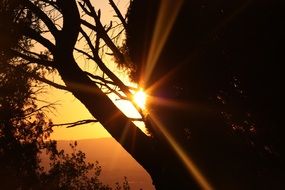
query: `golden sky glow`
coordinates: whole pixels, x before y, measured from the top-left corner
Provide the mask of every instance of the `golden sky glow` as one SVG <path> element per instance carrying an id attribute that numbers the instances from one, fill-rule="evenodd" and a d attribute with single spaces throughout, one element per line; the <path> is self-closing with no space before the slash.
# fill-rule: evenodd
<path id="1" fill-rule="evenodd" d="M 71 93 L 48 86 L 45 90 L 47 92 L 38 95 L 38 99 L 46 102 L 40 102 L 39 101 L 39 106 L 43 106 L 47 102 L 54 103 L 55 109 L 51 109 L 46 113 L 48 117 L 52 120 L 54 124 L 65 123 L 72 122 L 84 119 L 93 119 L 92 115 L 86 109 Z M 71 128 L 66 128 L 65 126 L 57 127 L 53 127 L 54 132 L 50 135 L 52 139 L 61 140 L 74 140 L 85 139 L 106 137 L 110 137 L 109 133 L 98 123 L 90 124 L 75 127 Z M 54 79 L 55 82 L 59 82 L 60 79 L 57 75 Z"/>

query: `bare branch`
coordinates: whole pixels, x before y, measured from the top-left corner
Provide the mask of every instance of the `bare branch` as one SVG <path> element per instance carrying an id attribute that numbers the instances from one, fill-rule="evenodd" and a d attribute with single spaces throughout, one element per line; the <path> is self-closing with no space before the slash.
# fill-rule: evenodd
<path id="1" fill-rule="evenodd" d="M 33 110 L 28 113 L 27 113 L 23 116 L 20 118 L 27 118 L 34 115 L 35 114 L 40 112 L 47 108 L 47 109 L 51 110 L 52 109 L 50 108 L 55 109 L 54 106 L 57 104 L 53 103 L 49 103 L 49 104 L 42 106 L 35 110 Z M 28 110 L 25 110 L 25 112 L 28 112 Z"/>
<path id="2" fill-rule="evenodd" d="M 128 87 L 107 67 L 99 56 L 98 53 L 94 47 L 90 39 L 86 33 L 82 28 L 80 32 L 81 32 L 88 44 L 93 54 L 93 59 L 97 64 L 102 71 L 119 87 L 126 96 L 130 102 L 131 102 L 141 115 L 143 118 L 143 113 L 141 109 L 133 100 L 133 96 Z"/>
<path id="3" fill-rule="evenodd" d="M 31 38 L 32 39 L 33 39 L 45 47 L 52 53 L 56 52 L 55 51 L 55 45 L 47 39 L 45 38 L 37 32 L 34 30 L 30 28 L 26 27 L 23 30 L 23 34 L 26 36 Z"/>
<path id="4" fill-rule="evenodd" d="M 84 73 L 91 77 L 92 79 L 99 80 L 104 83 L 110 84 L 116 86 L 116 85 L 117 84 L 112 81 L 107 80 L 102 77 L 95 75 L 94 75 L 90 73 L 85 71 Z"/>
<path id="5" fill-rule="evenodd" d="M 52 86 L 58 89 L 63 90 L 69 91 L 71 90 L 67 87 L 54 82 L 47 79 L 39 76 L 35 74 L 29 73 L 31 77 L 37 80 Z"/>
<path id="6" fill-rule="evenodd" d="M 87 119 L 85 120 L 81 120 L 73 122 L 65 123 L 58 124 L 54 124 L 50 125 L 53 127 L 58 126 L 67 126 L 67 128 L 75 127 L 76 126 L 83 125 L 85 124 L 98 122 L 98 120 L 91 119 Z"/>
<path id="7" fill-rule="evenodd" d="M 98 52 L 93 45 L 90 39 L 86 33 L 82 28 L 81 31 L 81 32 L 87 42 L 87 43 L 91 50 L 93 54 L 93 55 L 92 59 L 96 62 L 101 70 L 110 78 L 116 83 L 116 85 L 120 87 L 122 91 L 126 94 L 130 94 L 130 92 L 129 90 L 119 78 L 111 71 L 109 69 L 104 63 L 101 59 L 98 54 Z"/>
<path id="8" fill-rule="evenodd" d="M 86 2 L 85 0 L 83 5 L 81 2 L 78 2 L 82 10 L 88 15 L 92 17 L 91 11 L 89 11 L 85 6 L 85 2 Z"/>
<path id="9" fill-rule="evenodd" d="M 42 55 L 35 52 L 29 51 L 28 49 L 24 49 L 26 48 L 21 46 L 21 45 L 16 46 L 27 54 L 29 55 L 33 55 L 37 57 L 40 57 Z"/>
<path id="10" fill-rule="evenodd" d="M 89 9 L 89 11 L 85 8 L 83 4 L 80 3 L 81 8 L 82 6 L 83 11 L 87 11 L 86 14 L 87 14 L 92 17 L 93 17 L 96 24 L 96 28 L 92 27 L 92 25 L 88 24 L 85 23 L 87 22 L 82 22 L 82 24 L 83 24 L 91 29 L 96 31 L 100 36 L 111 50 L 114 54 L 114 55 L 119 62 L 122 63 L 126 62 L 125 58 L 124 56 L 113 42 L 111 38 L 108 35 L 100 20 L 99 14 L 99 10 L 97 14 L 94 8 L 91 4 L 89 0 L 85 0 L 87 1 L 84 1 Z"/>
<path id="11" fill-rule="evenodd" d="M 47 0 L 41 0 L 46 3 L 47 3 L 52 6 L 56 9 L 59 10 L 59 8 L 56 2 L 55 1 Z"/>
<path id="12" fill-rule="evenodd" d="M 116 5 L 113 0 L 109 0 L 109 2 L 112 7 L 116 13 L 118 17 L 122 23 L 125 29 L 126 27 L 127 29 L 127 25 L 126 21 L 122 15 L 120 11 Z"/>
<path id="13" fill-rule="evenodd" d="M 33 72 L 25 72 L 26 73 L 23 73 L 29 77 L 34 78 L 34 79 L 42 82 L 52 86 L 58 89 L 69 91 L 71 90 L 67 87 L 56 83 L 45 78 L 41 77 L 37 74 Z M 10 67 L 15 69 L 20 66 L 16 66 L 14 65 L 8 64 L 7 67 Z"/>
<path id="14" fill-rule="evenodd" d="M 91 50 L 93 55 L 92 59 L 94 60 L 95 56 L 98 56 L 98 49 L 97 49 L 94 47 L 92 42 L 91 41 L 91 40 L 85 31 L 81 28 L 80 31 L 83 36 L 85 39 L 88 45 Z"/>
<path id="15" fill-rule="evenodd" d="M 92 56 L 83 50 L 79 49 L 75 47 L 74 50 L 78 51 L 78 52 L 83 54 L 84 55 L 89 59 L 93 60 L 94 59 L 93 56 Z"/>
<path id="16" fill-rule="evenodd" d="M 108 93 L 106 94 L 113 93 L 119 97 L 121 101 L 122 100 L 130 100 L 125 96 L 124 96 L 121 94 L 115 89 L 111 88 L 108 84 L 100 82 L 94 81 L 97 85 L 100 85 L 107 88 L 109 91 L 110 92 L 106 92 Z"/>
<path id="17" fill-rule="evenodd" d="M 53 61 L 48 61 L 50 60 L 35 58 L 37 57 L 27 55 L 19 52 L 15 50 L 11 50 L 11 49 L 6 52 L 8 52 L 12 55 L 14 55 L 22 58 L 23 59 L 24 59 L 32 63 L 36 63 L 44 66 L 51 67 L 55 68 L 54 63 Z"/>
<path id="18" fill-rule="evenodd" d="M 85 20 L 82 19 L 80 20 L 82 24 L 86 26 L 90 29 L 96 31 L 97 31 L 97 30 L 96 26 L 90 23 Z"/>
<path id="19" fill-rule="evenodd" d="M 85 72 L 87 75 L 96 80 L 99 80 L 105 83 L 110 84 L 116 86 L 118 85 L 114 82 L 109 80 L 107 80 L 102 77 L 95 75 L 92 74 L 88 72 Z M 129 89 L 134 90 L 139 90 L 137 88 L 129 86 L 127 86 Z"/>
<path id="20" fill-rule="evenodd" d="M 110 24 L 106 30 L 107 34 L 113 27 L 113 23 L 114 22 L 110 21 Z"/>
<path id="21" fill-rule="evenodd" d="M 144 121 L 143 118 L 129 118 L 130 120 L 135 121 Z"/>
<path id="22" fill-rule="evenodd" d="M 38 7 L 33 3 L 31 1 L 27 0 L 23 0 L 23 4 L 29 8 L 31 10 L 43 21 L 50 31 L 55 38 L 57 37 L 58 33 L 58 31 L 55 25 L 45 13 Z"/>

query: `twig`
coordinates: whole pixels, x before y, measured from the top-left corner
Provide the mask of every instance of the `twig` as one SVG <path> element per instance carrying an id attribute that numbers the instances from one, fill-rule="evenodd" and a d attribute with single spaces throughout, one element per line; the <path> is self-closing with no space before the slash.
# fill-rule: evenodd
<path id="1" fill-rule="evenodd" d="M 73 122 L 66 123 L 56 124 L 51 124 L 52 127 L 61 126 L 67 126 L 67 128 L 69 128 L 77 126 L 86 124 L 96 122 L 98 122 L 98 120 L 91 119 L 87 119 L 85 120 L 81 120 Z"/>

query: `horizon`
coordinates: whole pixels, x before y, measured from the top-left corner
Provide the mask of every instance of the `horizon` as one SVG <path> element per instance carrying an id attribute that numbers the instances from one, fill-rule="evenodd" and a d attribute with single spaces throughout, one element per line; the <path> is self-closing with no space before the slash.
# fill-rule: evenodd
<path id="1" fill-rule="evenodd" d="M 154 190 L 154 186 L 152 185 L 152 181 L 150 176 L 142 166 L 136 162 L 134 158 L 124 150 L 121 146 L 116 140 L 111 137 L 103 137 L 100 138 L 76 140 L 77 144 L 76 150 L 80 150 L 86 154 L 86 162 L 95 163 L 97 160 L 102 168 L 102 171 L 99 178 L 103 183 L 114 187 L 116 182 L 122 183 L 126 176 L 131 189 L 135 189 Z M 63 149 L 66 153 L 71 154 L 71 149 L 69 144 L 75 142 L 74 140 L 57 140 L 57 146 L 59 150 Z M 43 152 L 40 156 L 44 168 L 49 168 L 47 154 L 46 156 Z"/>

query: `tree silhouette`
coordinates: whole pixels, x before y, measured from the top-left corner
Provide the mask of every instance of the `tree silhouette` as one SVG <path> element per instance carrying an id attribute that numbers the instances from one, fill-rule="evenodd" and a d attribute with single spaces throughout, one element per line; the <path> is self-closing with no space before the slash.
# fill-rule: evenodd
<path id="1" fill-rule="evenodd" d="M 277 1 L 249 1 L 193 1 L 184 1 L 170 34 L 159 56 L 151 76 L 145 84 L 147 88 L 153 89 L 151 96 L 162 98 L 169 101 L 153 102 L 150 107 L 177 142 L 181 144 L 198 165 L 214 186 L 219 189 L 247 189 L 280 187 L 284 176 L 280 168 L 284 168 L 282 147 L 281 97 L 282 80 L 281 67 L 279 63 L 284 61 L 282 54 L 283 35 L 284 29 L 281 23 L 283 2 Z M 130 51 L 130 56 L 138 70 L 132 78 L 137 78 L 147 72 L 145 68 L 148 63 L 146 56 L 150 56 L 150 51 L 155 36 L 162 7 L 159 2 L 147 1 L 134 1 L 129 15 L 127 32 L 128 36 L 126 44 Z M 157 136 L 161 136 L 161 130 L 156 130 Z M 170 185 L 166 182 L 165 190 Z M 163 30 L 161 35 L 167 30 Z"/>
<path id="2" fill-rule="evenodd" d="M 37 96 L 42 90 L 43 86 L 30 76 L 38 77 L 49 70 L 39 72 L 42 68 L 35 66 L 30 66 L 28 61 L 16 58 L 18 56 L 7 52 L 5 48 L 12 47 L 16 49 L 23 45 L 27 50 L 32 47 L 31 41 L 22 35 L 19 35 L 10 41 L 1 37 L 1 46 L 0 69 L 0 153 L 0 189 L 92 189 L 111 190 L 111 187 L 102 183 L 99 179 L 101 168 L 98 162 L 94 163 L 87 163 L 85 155 L 82 151 L 76 149 L 77 143 L 71 144 L 72 153 L 68 154 L 61 150 L 57 150 L 56 141 L 48 139 L 54 125 L 46 116 L 45 112 L 49 109 L 53 109 L 53 105 L 49 104 L 42 107 L 37 107 Z M 8 23 L 14 19 L 12 15 L 21 11 L 21 5 L 9 4 L 8 1 L 1 1 L 1 14 Z M 41 161 L 41 157 L 44 153 L 49 159 L 49 168 L 44 167 Z M 118 183 L 116 183 L 115 189 L 129 189 L 128 181 L 125 179 L 122 186 Z M 61 125 L 75 126 L 89 121 L 85 120 L 84 121 L 65 124 Z M 24 23 L 32 27 L 31 23 L 25 22 L 25 17 L 19 19 L 19 22 Z M 8 25 L 5 29 L 13 33 L 12 25 Z M 6 30 L 4 34 L 10 34 Z"/>
<path id="3" fill-rule="evenodd" d="M 41 91 L 41 86 L 25 74 L 32 69 L 28 66 L 16 66 L 13 58 L 7 59 L 3 56 L 2 61 L 6 60 L 6 63 L 1 62 L 0 66 L 1 70 L 0 74 L 1 78 L 0 87 L 1 90 L 0 103 L 0 185 L 1 189 L 94 189 L 111 190 L 111 187 L 102 183 L 99 179 L 101 168 L 98 162 L 94 163 L 87 163 L 85 155 L 82 151 L 76 149 L 77 143 L 70 144 L 73 153 L 67 154 L 62 150 L 58 150 L 56 146 L 56 141 L 47 140 L 52 131 L 53 123 L 45 117 L 45 108 L 52 108 L 52 104 L 39 108 L 35 105 L 37 100 L 36 95 Z M 49 168 L 44 168 L 41 161 L 41 156 L 45 151 L 49 159 Z M 117 182 L 115 189 L 130 189 L 126 178 L 122 186 Z M 76 125 L 79 123 L 72 123 L 68 125 Z"/>
<path id="4" fill-rule="evenodd" d="M 28 38 L 44 47 L 44 53 L 28 50 L 22 46 L 4 48 L 5 52 L 19 57 L 29 63 L 56 70 L 64 81 L 64 85 L 57 84 L 44 78 L 44 75 L 36 76 L 29 72 L 35 79 L 45 82 L 58 88 L 70 91 L 106 129 L 150 174 L 157 189 L 168 189 L 172 187 L 179 189 L 201 188 L 208 189 L 212 187 L 220 189 L 250 189 L 254 188 L 279 187 L 284 177 L 281 171 L 283 166 L 280 148 L 281 140 L 281 119 L 279 110 L 281 71 L 277 62 L 283 60 L 281 54 L 282 24 L 282 2 L 278 1 L 233 1 L 185 1 L 177 6 L 169 1 L 132 1 L 127 22 L 112 0 L 108 0 L 117 16 L 117 21 L 106 25 L 101 24 L 101 11 L 96 8 L 96 3 L 92 4 L 89 0 L 80 0 L 76 1 L 64 0 L 53 1 L 49 0 L 31 1 L 27 0 L 15 1 L 21 8 L 17 17 L 13 16 L 10 24 L 3 20 L 4 28 L 8 25 L 22 36 Z M 113 56 L 117 65 L 129 67 L 132 79 L 144 86 L 157 101 L 151 101 L 149 107 L 150 111 L 147 117 L 132 100 L 132 90 L 109 69 L 113 65 L 107 64 L 101 54 Z M 165 30 L 156 35 L 156 17 L 160 18 L 160 7 L 166 8 L 166 15 L 177 15 L 176 20 L 170 19 L 161 23 L 173 22 L 173 27 L 159 55 L 154 56 L 156 65 L 151 74 L 146 75 L 148 50 L 152 48 L 153 35 L 164 36 Z M 132 119 L 125 116 L 108 97 L 111 92 L 119 98 L 129 100 L 142 115 L 142 119 L 151 133 L 151 137 L 147 136 L 135 126 Z M 97 68 L 97 72 L 91 73 L 81 68 L 79 59 L 74 58 L 75 52 Z M 119 45 L 114 42 L 121 33 L 119 26 L 125 27 L 127 34 L 126 43 Z M 16 18 L 24 18 L 33 23 L 40 23 L 36 28 L 18 22 Z M 179 7 L 180 11 L 172 11 L 171 7 Z M 5 32 L 4 36 L 8 36 L 12 33 Z M 145 77 L 148 81 L 139 81 Z"/>

